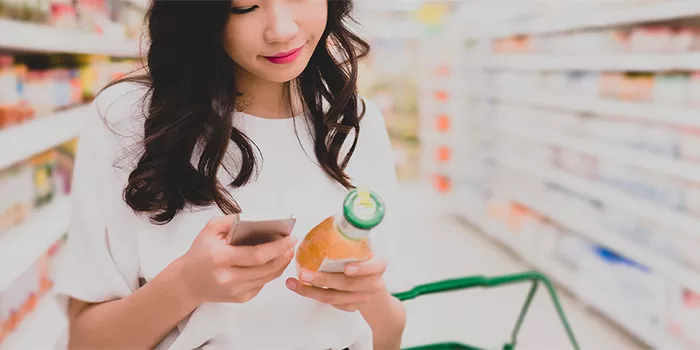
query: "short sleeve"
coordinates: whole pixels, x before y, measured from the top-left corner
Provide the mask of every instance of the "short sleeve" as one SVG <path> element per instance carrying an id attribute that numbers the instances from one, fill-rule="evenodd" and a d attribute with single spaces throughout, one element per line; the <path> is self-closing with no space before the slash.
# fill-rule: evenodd
<path id="1" fill-rule="evenodd" d="M 102 117 L 105 110 L 99 103 L 104 103 L 105 97 L 93 102 L 94 114 L 90 116 L 85 128 L 79 138 L 74 168 L 71 198 L 70 222 L 67 242 L 55 267 L 55 284 L 54 291 L 59 298 L 69 297 L 92 303 L 102 302 L 122 298 L 128 295 L 138 288 L 139 276 L 139 267 L 134 230 L 129 228 L 129 221 L 123 219 L 121 196 L 123 182 L 115 163 L 120 153 L 114 130 L 110 129 L 108 121 Z M 115 103 L 110 110 L 110 114 L 119 115 L 130 111 Z M 106 91 L 107 97 L 115 91 Z"/>
<path id="2" fill-rule="evenodd" d="M 360 134 L 355 152 L 352 157 L 349 166 L 354 167 L 352 176 L 354 184 L 359 187 L 366 187 L 376 192 L 382 199 L 386 206 L 386 214 L 382 224 L 372 231 L 372 245 L 376 255 L 388 260 L 389 266 L 384 276 L 385 282 L 391 293 L 405 290 L 412 287 L 412 283 L 399 263 L 398 254 L 400 254 L 399 244 L 401 240 L 401 222 L 399 218 L 401 212 L 400 195 L 400 188 L 397 176 L 393 150 L 383 115 L 377 106 L 367 99 L 363 99 L 365 107 L 365 113 L 360 125 Z"/>

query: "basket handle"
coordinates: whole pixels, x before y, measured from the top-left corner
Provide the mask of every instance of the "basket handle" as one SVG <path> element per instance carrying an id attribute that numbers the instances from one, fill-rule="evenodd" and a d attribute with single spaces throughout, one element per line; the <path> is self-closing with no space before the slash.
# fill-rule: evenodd
<path id="1" fill-rule="evenodd" d="M 551 281 L 544 275 L 536 271 L 530 271 L 521 273 L 489 277 L 478 275 L 444 280 L 424 284 L 416 286 L 410 290 L 393 294 L 398 299 L 401 301 L 411 300 L 423 295 L 442 293 L 478 287 L 485 288 L 489 288 L 528 282 L 532 284 L 511 336 L 511 343 L 504 346 L 505 350 L 514 349 L 517 342 L 517 336 L 540 283 L 544 285 L 555 307 L 557 313 L 565 329 L 570 342 L 574 349 L 579 350 L 580 348 L 562 308 L 560 301 Z"/>

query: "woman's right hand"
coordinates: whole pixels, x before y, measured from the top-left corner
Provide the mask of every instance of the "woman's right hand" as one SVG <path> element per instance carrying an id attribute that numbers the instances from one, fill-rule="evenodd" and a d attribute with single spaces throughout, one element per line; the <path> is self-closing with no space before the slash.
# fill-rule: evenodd
<path id="1" fill-rule="evenodd" d="M 276 241 L 255 246 L 231 246 L 224 240 L 234 221 L 234 216 L 225 216 L 211 219 L 195 239 L 190 248 L 179 260 L 179 267 L 187 294 L 200 303 L 205 302 L 221 302 L 244 303 L 257 296 L 265 284 L 281 276 L 293 258 L 296 240 L 292 235 Z"/>

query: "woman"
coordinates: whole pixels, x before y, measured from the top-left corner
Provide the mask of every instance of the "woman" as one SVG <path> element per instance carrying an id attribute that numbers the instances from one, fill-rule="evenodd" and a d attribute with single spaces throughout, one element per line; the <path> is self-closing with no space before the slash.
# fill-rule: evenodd
<path id="1" fill-rule="evenodd" d="M 405 323 L 405 311 L 387 290 L 381 238 L 387 236 L 391 213 L 376 238 L 377 258 L 349 266 L 343 274 L 303 273 L 292 264 L 295 245 L 311 228 L 336 211 L 348 190 L 362 184 L 382 194 L 390 209 L 397 186 L 388 137 L 378 108 L 356 96 L 357 60 L 368 52 L 369 46 L 345 27 L 352 7 L 351 1 L 309 0 L 238 0 L 228 1 L 155 1 L 147 15 L 150 45 L 147 57 L 147 73 L 142 77 L 126 79 L 103 90 L 94 103 L 101 118 L 92 118 L 81 140 L 74 173 L 73 212 L 65 263 L 60 267 L 55 290 L 69 302 L 70 348 L 253 349 L 398 349 Z M 223 240 L 236 214 L 242 212 L 247 216 L 265 218 L 294 214 L 298 221 L 290 238 L 253 247 L 233 247 Z"/>

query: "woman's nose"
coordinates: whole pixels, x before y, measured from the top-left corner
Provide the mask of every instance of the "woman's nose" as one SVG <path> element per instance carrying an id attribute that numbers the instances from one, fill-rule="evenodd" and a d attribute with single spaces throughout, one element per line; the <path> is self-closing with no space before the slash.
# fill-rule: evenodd
<path id="1" fill-rule="evenodd" d="M 268 24 L 264 34 L 266 42 L 285 42 L 290 40 L 297 34 L 299 30 L 293 9 L 288 5 L 282 3 L 275 5 L 269 13 Z"/>

